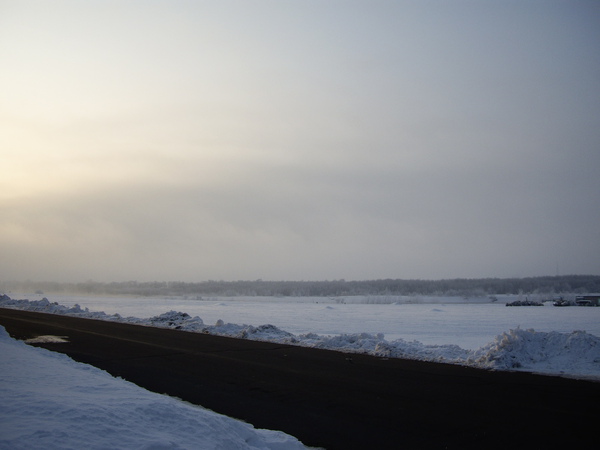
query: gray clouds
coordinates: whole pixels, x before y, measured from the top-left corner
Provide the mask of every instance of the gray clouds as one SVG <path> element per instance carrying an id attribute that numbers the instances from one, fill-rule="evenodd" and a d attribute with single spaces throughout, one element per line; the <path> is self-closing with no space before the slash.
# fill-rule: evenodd
<path id="1" fill-rule="evenodd" d="M 264 270 L 276 278 L 317 279 L 320 271 L 330 273 L 330 278 L 361 277 L 419 277 L 419 271 L 427 271 L 433 277 L 456 277 L 453 266 L 469 267 L 467 276 L 484 276 L 501 266 L 505 276 L 528 274 L 541 264 L 546 273 L 576 249 L 584 257 L 590 242 L 581 242 L 581 236 L 597 237 L 598 210 L 589 205 L 589 181 L 524 167 L 510 172 L 479 169 L 407 172 L 356 167 L 324 170 L 274 166 L 223 170 L 220 184 L 204 186 L 202 182 L 126 182 L 44 199 L 43 203 L 20 204 L 18 218 L 9 214 L 18 208 L 8 208 L 1 216 L 30 233 L 18 249 L 30 256 L 29 263 L 35 267 L 38 255 L 62 255 L 55 277 L 68 266 L 82 278 L 91 271 L 96 276 L 119 280 L 124 270 L 132 278 L 206 279 L 225 278 L 222 273 L 237 273 L 233 278 L 258 278 Z M 14 259 L 9 257 L 4 263 L 9 271 Z M 588 221 L 577 219 L 583 210 Z"/>
<path id="2" fill-rule="evenodd" d="M 61 3 L 53 13 L 38 5 L 28 11 L 10 3 L 0 34 L 0 63 L 9 69 L 0 73 L 0 121 L 6 131 L 0 139 L 4 175 L 0 181 L 0 278 L 72 280 L 231 279 L 435 278 L 548 275 L 559 266 L 562 273 L 598 273 L 600 182 L 596 174 L 600 161 L 600 57 L 600 10 L 593 2 L 415 4 L 364 2 L 282 4 L 222 2 L 217 5 L 157 2 L 153 7 L 91 2 L 89 6 Z"/>

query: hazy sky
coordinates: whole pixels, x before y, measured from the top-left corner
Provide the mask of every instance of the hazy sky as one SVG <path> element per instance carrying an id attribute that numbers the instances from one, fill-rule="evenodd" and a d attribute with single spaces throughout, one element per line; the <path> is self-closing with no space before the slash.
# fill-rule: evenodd
<path id="1" fill-rule="evenodd" d="M 600 274 L 600 1 L 461 1 L 293 0 L 252 1 L 51 1 L 0 1 L 0 280 L 117 281 L 240 279 L 299 280 L 400 278 L 517 277 L 563 274 Z"/>

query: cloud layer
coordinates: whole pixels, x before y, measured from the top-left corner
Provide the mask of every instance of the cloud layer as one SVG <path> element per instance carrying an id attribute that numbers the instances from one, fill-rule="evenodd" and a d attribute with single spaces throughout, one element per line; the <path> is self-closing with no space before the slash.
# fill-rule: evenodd
<path id="1" fill-rule="evenodd" d="M 223 2 L 213 5 L 167 2 L 152 3 L 58 2 L 55 9 L 34 1 L 29 8 L 11 1 L 1 3 L 0 36 L 0 72 L 0 155 L 4 171 L 0 181 L 0 279 L 88 280 L 325 279 L 498 277 L 600 272 L 600 179 L 599 74 L 600 10 L 594 2 L 476 5 L 466 2 L 454 6 L 345 2 L 287 4 Z"/>

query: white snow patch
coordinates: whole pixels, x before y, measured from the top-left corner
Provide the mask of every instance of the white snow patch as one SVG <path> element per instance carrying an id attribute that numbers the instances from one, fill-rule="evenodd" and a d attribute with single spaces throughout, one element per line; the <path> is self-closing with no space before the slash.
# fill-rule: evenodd
<path id="1" fill-rule="evenodd" d="M 30 346 L 9 337 L 4 328 L 0 326 L 0 449 L 22 450 L 95 449 L 119 448 L 138 449 L 248 449 L 293 450 L 307 448 L 295 438 L 279 431 L 256 429 L 251 425 L 213 412 L 168 396 L 149 392 L 127 381 L 115 378 L 106 372 L 92 366 L 75 362 L 65 355 Z"/>
<path id="2" fill-rule="evenodd" d="M 27 339 L 26 338 L 25 343 L 29 344 L 38 343 L 64 343 L 68 342 L 67 336 L 44 335 L 41 336 L 38 336 L 34 338 Z"/>

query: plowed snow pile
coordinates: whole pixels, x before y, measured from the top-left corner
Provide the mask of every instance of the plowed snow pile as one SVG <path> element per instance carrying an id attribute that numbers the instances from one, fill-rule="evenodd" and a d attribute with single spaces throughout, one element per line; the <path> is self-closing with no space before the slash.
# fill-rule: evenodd
<path id="1" fill-rule="evenodd" d="M 383 334 L 356 333 L 327 336 L 311 333 L 295 335 L 268 324 L 257 326 L 225 323 L 220 320 L 213 325 L 206 325 L 199 316 L 192 317 L 187 313 L 172 311 L 149 318 L 123 317 L 118 314 L 108 315 L 103 312 L 93 312 L 76 305 L 70 308 L 47 300 L 14 300 L 5 295 L 0 297 L 0 307 L 138 324 L 142 325 L 177 329 L 193 332 L 200 332 L 245 339 L 259 340 L 349 352 L 363 353 L 384 357 L 405 358 L 458 364 L 498 370 L 517 370 L 600 380 L 600 337 L 581 331 L 574 331 L 570 333 L 538 332 L 532 329 L 512 329 L 496 337 L 494 341 L 476 350 L 467 350 L 455 345 L 426 345 L 417 341 L 407 341 L 402 339 L 387 341 Z"/>

